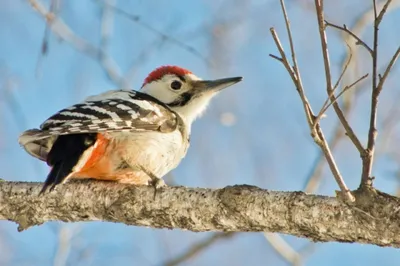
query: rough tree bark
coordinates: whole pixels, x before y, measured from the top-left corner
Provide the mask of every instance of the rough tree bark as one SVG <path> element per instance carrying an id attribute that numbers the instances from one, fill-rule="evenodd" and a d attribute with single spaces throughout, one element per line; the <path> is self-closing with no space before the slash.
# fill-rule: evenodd
<path id="1" fill-rule="evenodd" d="M 383 246 L 400 247 L 400 199 L 375 190 L 354 191 L 357 200 L 354 204 L 349 205 L 336 198 L 324 196 L 308 195 L 302 192 L 284 192 L 270 191 L 247 185 L 241 185 L 219 189 L 190 188 L 182 187 L 168 187 L 160 189 L 154 197 L 154 188 L 145 186 L 138 187 L 114 183 L 85 181 L 71 182 L 57 187 L 55 191 L 38 196 L 42 183 L 35 183 L 2 181 L 0 185 L 0 220 L 9 220 L 18 223 L 21 230 L 50 221 L 76 222 L 81 221 L 103 221 L 124 223 L 128 225 L 147 226 L 155 228 L 183 229 L 198 232 L 204 231 L 251 232 L 276 232 L 288 234 L 323 242 L 332 241 L 365 243 Z"/>

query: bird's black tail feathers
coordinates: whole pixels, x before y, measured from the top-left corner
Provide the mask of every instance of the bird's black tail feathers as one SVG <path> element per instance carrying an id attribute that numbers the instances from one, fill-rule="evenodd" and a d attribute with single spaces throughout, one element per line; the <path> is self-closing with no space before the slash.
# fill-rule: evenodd
<path id="1" fill-rule="evenodd" d="M 71 172 L 74 165 L 71 166 L 73 167 L 67 167 L 69 166 L 64 163 L 64 161 L 60 161 L 53 165 L 41 190 L 39 194 L 40 195 L 46 192 L 47 188 L 50 186 L 49 192 L 50 191 L 52 191 L 55 187 L 57 185 L 63 182 L 64 180 Z"/>
<path id="2" fill-rule="evenodd" d="M 98 134 L 87 134 L 78 134 L 62 135 L 58 137 L 47 156 L 47 164 L 52 167 L 50 173 L 49 173 L 41 191 L 40 190 L 40 194 L 42 194 L 50 187 L 49 191 L 52 191 L 57 185 L 61 183 L 66 179 L 68 175 L 72 173 L 74 167 L 78 162 L 80 158 L 84 152 L 86 150 L 95 143 Z"/>

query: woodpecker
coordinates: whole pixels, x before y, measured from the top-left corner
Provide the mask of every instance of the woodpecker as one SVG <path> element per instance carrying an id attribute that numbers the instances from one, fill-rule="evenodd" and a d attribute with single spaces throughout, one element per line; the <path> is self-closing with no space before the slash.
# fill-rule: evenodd
<path id="1" fill-rule="evenodd" d="M 177 166 L 185 156 L 188 148 L 192 122 L 202 114 L 213 97 L 223 89 L 241 81 L 243 77 L 235 77 L 212 80 L 202 80 L 189 71 L 177 66 L 161 66 L 150 73 L 145 79 L 140 91 L 128 90 L 113 90 L 89 97 L 82 102 L 71 106 L 56 113 L 41 124 L 39 129 L 31 129 L 23 132 L 19 138 L 20 145 L 31 155 L 47 163 L 51 168 L 41 192 L 52 190 L 58 185 L 70 179 L 90 179 L 105 180 L 140 185 L 152 185 L 159 187 L 165 184 L 162 177 Z"/>

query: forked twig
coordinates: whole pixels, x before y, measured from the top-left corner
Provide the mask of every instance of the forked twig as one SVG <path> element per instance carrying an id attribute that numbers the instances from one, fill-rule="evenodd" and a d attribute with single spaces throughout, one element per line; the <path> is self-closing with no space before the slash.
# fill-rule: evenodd
<path id="1" fill-rule="evenodd" d="M 351 36 L 355 39 L 357 40 L 357 44 L 363 46 L 370 54 L 372 57 L 373 51 L 366 43 L 350 30 L 348 29 L 346 25 L 343 25 L 343 27 L 330 23 L 329 22 L 325 20 L 325 25 L 329 27 L 330 27 L 343 31 Z"/>
<path id="2" fill-rule="evenodd" d="M 349 49 L 349 54 L 348 59 L 346 62 L 340 75 L 332 90 L 331 94 L 328 95 L 328 97 L 324 103 L 317 116 L 315 120 L 316 123 L 319 123 L 319 121 L 328 108 L 329 103 L 330 99 L 334 94 L 334 93 L 339 85 L 346 72 L 351 61 L 352 57 L 351 47 L 348 45 L 347 45 Z"/>
<path id="3" fill-rule="evenodd" d="M 373 0 L 374 16 L 373 39 L 372 73 L 372 83 L 371 102 L 370 123 L 368 135 L 368 140 L 367 147 L 366 151 L 362 157 L 363 163 L 361 180 L 360 187 L 361 188 L 371 187 L 373 178 L 371 176 L 375 150 L 375 146 L 377 135 L 376 122 L 377 124 L 377 115 L 378 99 L 379 95 L 382 90 L 384 82 L 397 59 L 400 52 L 399 47 L 390 62 L 384 73 L 384 75 L 378 83 L 378 71 L 377 67 L 378 63 L 378 52 L 379 26 L 382 20 L 384 15 L 388 8 L 392 0 L 388 0 L 381 10 L 378 15 L 376 4 L 376 0 Z"/>
<path id="4" fill-rule="evenodd" d="M 377 87 L 377 94 L 379 95 L 382 90 L 384 83 L 386 80 L 392 68 L 396 62 L 400 54 L 400 46 L 399 46 L 388 65 L 383 75 L 383 76 L 380 77 L 380 80 Z"/>
<path id="5" fill-rule="evenodd" d="M 277 47 L 280 54 L 281 58 L 275 56 L 271 56 L 276 59 L 284 65 L 296 87 L 302 101 L 308 124 L 311 131 L 311 134 L 314 140 L 321 149 L 325 156 L 331 170 L 345 198 L 350 201 L 354 201 L 354 198 L 349 190 L 346 185 L 342 177 L 331 152 L 328 144 L 319 124 L 320 123 L 315 123 L 315 116 L 310 105 L 308 100 L 305 94 L 301 79 L 300 73 L 296 63 L 296 67 L 292 67 L 288 61 L 285 53 L 278 36 L 274 28 L 271 28 L 270 30 L 275 43 Z M 293 41 L 291 37 L 291 33 L 289 20 L 285 9 L 284 0 L 280 0 L 283 13 L 286 24 L 286 28 L 288 32 L 289 40 L 291 47 L 292 57 L 294 62 L 296 62 L 296 56 Z"/>
<path id="6" fill-rule="evenodd" d="M 330 98 L 334 109 L 345 130 L 347 135 L 353 143 L 362 156 L 365 152 L 363 146 L 354 132 L 343 113 L 339 105 L 335 100 L 335 97 L 332 94 L 333 89 L 332 85 L 332 81 L 330 67 L 330 62 L 326 35 L 324 21 L 325 21 L 323 9 L 322 0 L 315 0 L 315 4 L 316 10 L 319 29 L 320 38 L 324 63 L 327 91 L 328 95 L 332 95 Z"/>
<path id="7" fill-rule="evenodd" d="M 392 1 L 393 0 L 388 0 L 384 5 L 378 16 L 376 18 L 376 23 L 379 25 L 383 18 L 383 17 Z M 376 11 L 376 3 L 374 0 L 374 8 Z"/>
<path id="8" fill-rule="evenodd" d="M 328 95 L 330 96 L 328 97 L 315 120 L 315 124 L 316 122 L 317 124 L 323 115 L 332 104 L 336 103 L 339 98 L 347 91 L 352 88 L 357 84 L 363 80 L 368 77 L 369 74 L 367 73 L 358 79 L 354 82 L 349 85 L 345 86 L 340 92 L 337 96 L 334 96 L 334 91 L 332 91 L 332 95 Z M 332 102 L 331 99 L 333 95 L 334 99 Z"/>

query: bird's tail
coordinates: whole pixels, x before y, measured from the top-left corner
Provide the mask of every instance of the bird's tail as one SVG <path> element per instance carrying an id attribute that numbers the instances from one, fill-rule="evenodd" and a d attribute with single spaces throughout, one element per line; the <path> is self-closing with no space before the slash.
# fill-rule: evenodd
<path id="1" fill-rule="evenodd" d="M 39 195 L 44 193 L 49 187 L 49 191 L 52 191 L 56 186 L 60 184 L 67 179 L 69 174 L 71 173 L 71 169 L 72 169 L 71 165 L 64 163 L 64 161 L 60 161 L 53 165 L 39 194 Z"/>
<path id="2" fill-rule="evenodd" d="M 37 129 L 31 129 L 22 133 L 19 138 L 18 141 L 23 148 L 31 155 L 43 161 L 47 160 L 48 153 L 49 153 L 52 146 L 57 137 L 58 136 L 51 135 L 44 131 Z"/>

